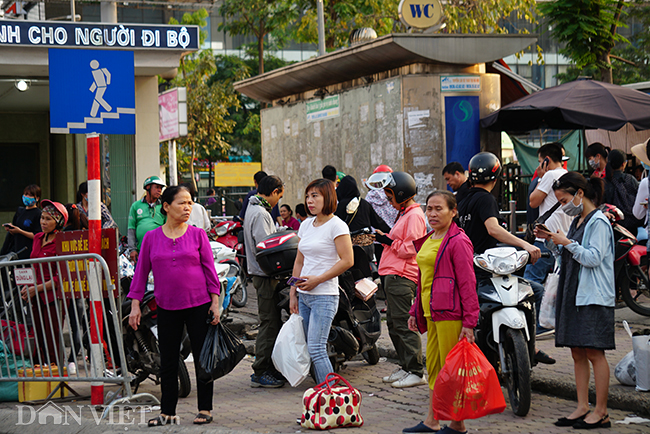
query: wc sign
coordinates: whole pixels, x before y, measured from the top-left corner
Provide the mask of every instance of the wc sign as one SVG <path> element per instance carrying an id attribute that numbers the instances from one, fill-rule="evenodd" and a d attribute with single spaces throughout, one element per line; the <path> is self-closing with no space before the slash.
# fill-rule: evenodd
<path id="1" fill-rule="evenodd" d="M 439 0 L 401 0 L 398 9 L 400 19 L 405 26 L 418 29 L 428 29 L 434 26 L 440 22 L 442 18 L 442 8 Z"/>

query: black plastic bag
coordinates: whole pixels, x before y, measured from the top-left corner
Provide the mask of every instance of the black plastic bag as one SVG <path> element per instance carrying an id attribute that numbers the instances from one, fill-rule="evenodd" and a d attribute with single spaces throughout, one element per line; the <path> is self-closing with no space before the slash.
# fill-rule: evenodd
<path id="1" fill-rule="evenodd" d="M 210 325 L 202 349 L 199 361 L 203 372 L 199 372 L 199 379 L 206 382 L 212 381 L 224 376 L 231 372 L 247 353 L 245 347 L 239 338 L 228 328 L 220 323 L 216 325 Z"/>

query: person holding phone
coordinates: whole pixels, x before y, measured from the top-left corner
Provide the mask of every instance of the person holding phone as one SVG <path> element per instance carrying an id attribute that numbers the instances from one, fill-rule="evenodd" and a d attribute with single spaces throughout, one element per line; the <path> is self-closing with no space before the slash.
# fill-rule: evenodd
<path id="1" fill-rule="evenodd" d="M 32 250 L 34 235 L 41 232 L 40 218 L 42 212 L 38 205 L 41 198 L 41 190 L 39 186 L 35 184 L 31 184 L 24 188 L 22 199 L 24 207 L 19 207 L 13 218 L 12 223 L 4 223 L 3 227 L 7 233 L 3 246 L 0 252 L 3 255 L 13 252 L 20 252 L 17 259 L 29 259 Z"/>
<path id="2" fill-rule="evenodd" d="M 310 183 L 305 190 L 305 204 L 311 217 L 301 224 L 298 233 L 300 239 L 292 276 L 299 281 L 290 287 L 290 310 L 292 314 L 299 313 L 302 318 L 308 349 L 314 367 L 316 384 L 320 384 L 333 369 L 327 353 L 327 342 L 332 322 L 337 311 L 339 303 L 339 293 L 337 277 L 354 264 L 354 256 L 350 232 L 346 223 L 334 214 L 337 207 L 337 197 L 334 183 L 326 179 L 318 179 Z"/>
<path id="3" fill-rule="evenodd" d="M 555 422 L 556 426 L 570 426 L 581 429 L 608 428 L 612 426 L 608 416 L 607 405 L 610 369 L 604 351 L 615 349 L 615 285 L 614 272 L 615 244 L 611 223 L 598 208 L 602 201 L 604 190 L 603 180 L 596 177 L 586 179 L 578 173 L 570 172 L 556 180 L 552 187 L 555 196 L 562 205 L 561 212 L 575 218 L 567 231 L 544 232 L 536 229 L 536 236 L 546 240 L 548 246 L 559 251 L 562 260 L 556 302 L 556 324 L 555 347 L 569 347 L 573 358 L 577 396 L 577 406 L 573 412 Z M 596 395 L 595 405 L 590 410 L 589 393 L 590 365 L 593 366 Z"/>
<path id="4" fill-rule="evenodd" d="M 539 166 L 537 170 L 540 180 L 529 198 L 530 207 L 539 208 L 539 216 L 543 215 L 558 202 L 552 191 L 553 182 L 568 172 L 563 168 L 562 155 L 562 149 L 558 143 L 549 143 L 542 146 L 538 151 Z M 535 293 L 536 309 L 539 316 L 539 313 L 544 290 L 543 285 L 547 275 L 553 271 L 555 261 L 553 257 L 542 257 L 536 262 L 525 267 L 524 278 L 537 284 L 532 286 Z M 553 233 L 560 229 L 566 234 L 573 218 L 557 210 L 543 223 Z M 544 252 L 548 252 L 542 238 L 536 238 L 534 245 Z M 549 363 L 551 358 L 543 353 L 538 352 L 536 358 L 538 362 Z M 537 323 L 538 336 L 549 334 L 550 330 L 542 329 Z"/>

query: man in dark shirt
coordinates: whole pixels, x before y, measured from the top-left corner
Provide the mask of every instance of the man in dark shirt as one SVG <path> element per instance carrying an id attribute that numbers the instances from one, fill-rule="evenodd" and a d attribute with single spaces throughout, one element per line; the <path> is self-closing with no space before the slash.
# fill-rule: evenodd
<path id="1" fill-rule="evenodd" d="M 531 263 L 535 263 L 541 256 L 541 252 L 539 248 L 510 233 L 499 224 L 499 211 L 497 201 L 491 193 L 495 186 L 502 168 L 497 157 L 493 154 L 486 152 L 482 152 L 473 157 L 469 165 L 470 179 L 473 185 L 469 190 L 466 197 L 458 206 L 458 213 L 460 224 L 472 242 L 476 254 L 484 253 L 488 249 L 496 247 L 499 242 L 524 249 L 530 254 Z M 536 350 L 536 361 L 552 365 L 556 361 L 542 351 Z M 481 280 L 489 279 L 491 274 L 475 266 L 477 285 L 481 287 Z"/>
<path id="2" fill-rule="evenodd" d="M 447 184 L 455 193 L 457 203 L 459 203 L 466 197 L 468 192 L 471 187 L 470 183 L 465 174 L 465 170 L 459 162 L 451 162 L 444 167 L 442 172 Z"/>
<path id="3" fill-rule="evenodd" d="M 499 224 L 499 211 L 497 201 L 491 193 L 495 186 L 501 170 L 500 162 L 495 155 L 487 152 L 482 152 L 473 157 L 470 163 L 470 176 L 473 187 L 469 189 L 464 199 L 459 203 L 458 208 L 459 221 L 473 244 L 475 253 L 479 254 L 490 248 L 496 247 L 499 242 L 524 249 L 530 254 L 532 263 L 540 258 L 541 250 L 510 233 Z"/>

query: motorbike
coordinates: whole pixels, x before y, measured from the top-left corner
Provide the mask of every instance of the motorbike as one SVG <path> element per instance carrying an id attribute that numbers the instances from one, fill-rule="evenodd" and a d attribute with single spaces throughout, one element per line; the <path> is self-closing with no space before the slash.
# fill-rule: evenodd
<path id="1" fill-rule="evenodd" d="M 476 330 L 476 342 L 499 376 L 501 383 L 506 386 L 513 412 L 519 416 L 524 416 L 529 412 L 531 401 L 531 386 L 530 375 L 535 353 L 536 315 L 534 293 L 528 281 L 513 274 L 527 264 L 530 255 L 525 251 L 518 251 L 513 247 L 498 247 L 486 250 L 483 254 L 474 255 L 474 264 L 481 269 L 492 273 L 491 279 L 479 282 L 478 295 L 480 310 L 478 324 Z"/>
<path id="2" fill-rule="evenodd" d="M 131 300 L 126 298 L 122 304 L 122 330 L 127 369 L 134 377 L 130 382 L 136 394 L 141 383 L 147 379 L 152 379 L 156 384 L 160 384 L 160 355 L 158 341 L 157 306 L 153 289 L 153 283 L 151 278 L 140 305 L 141 313 L 141 320 L 138 329 L 134 330 L 129 324 L 129 316 L 131 309 Z M 181 345 L 181 352 L 178 363 L 179 397 L 187 397 L 191 390 L 191 383 L 185 360 L 190 353 L 191 349 L 186 331 L 183 332 L 185 336 Z"/>
<path id="3" fill-rule="evenodd" d="M 231 249 L 236 250 L 236 260 L 240 265 L 242 282 L 246 282 L 248 277 L 247 272 L 245 248 L 243 230 L 243 224 L 239 221 L 233 220 L 219 221 L 214 228 L 210 231 L 211 239 L 220 243 Z"/>
<path id="4" fill-rule="evenodd" d="M 381 332 L 381 316 L 376 306 L 374 294 L 366 302 L 355 296 L 355 283 L 362 278 L 372 278 L 372 271 L 365 251 L 360 246 L 354 246 L 354 265 L 339 277 L 339 305 L 329 333 L 327 347 L 329 357 L 335 372 L 339 370 L 343 363 L 361 354 L 371 366 L 379 362 L 379 351 L 376 344 Z M 270 235 L 256 245 L 256 260 L 266 274 L 279 280 L 278 290 L 282 296 L 278 306 L 289 314 L 289 286 L 286 284 L 292 273 L 298 245 L 297 232 L 288 230 Z"/>
<path id="5" fill-rule="evenodd" d="M 650 316 L 650 283 L 647 272 L 648 268 L 647 247 L 639 243 L 634 235 L 618 223 L 613 223 L 612 226 L 614 234 L 615 244 L 615 260 L 614 265 L 617 300 L 623 300 L 628 307 L 633 311 L 641 315 Z"/>
<path id="6" fill-rule="evenodd" d="M 237 308 L 241 308 L 245 306 L 247 302 L 247 292 L 245 276 L 242 273 L 242 267 L 237 260 L 237 252 L 233 249 L 217 241 L 210 241 L 210 245 L 212 250 L 216 270 L 222 285 L 227 290 L 222 292 L 222 295 L 228 295 L 230 301 L 226 307 L 230 307 L 230 303 Z"/>

